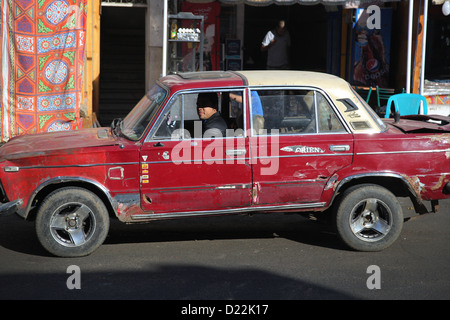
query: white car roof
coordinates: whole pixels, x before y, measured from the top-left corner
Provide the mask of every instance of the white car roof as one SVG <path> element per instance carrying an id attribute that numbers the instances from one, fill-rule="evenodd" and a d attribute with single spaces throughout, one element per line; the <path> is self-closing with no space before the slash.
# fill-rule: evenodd
<path id="1" fill-rule="evenodd" d="M 341 86 L 348 89 L 348 83 L 344 80 L 336 76 L 324 73 L 304 71 L 282 70 L 272 71 L 262 70 L 260 71 L 236 71 L 236 72 L 247 79 L 249 86 L 282 85 L 303 85 L 316 86 L 324 89 L 339 86 Z"/>
<path id="2" fill-rule="evenodd" d="M 325 91 L 335 103 L 346 122 L 350 125 L 353 132 L 369 133 L 370 132 L 380 132 L 385 128 L 381 121 L 371 110 L 370 106 L 367 105 L 357 97 L 348 82 L 336 76 L 329 74 L 317 72 L 286 70 L 251 70 L 247 71 L 236 71 L 237 74 L 246 79 L 247 85 L 251 87 L 266 86 L 305 86 L 318 88 Z M 355 111 L 349 110 L 348 106 L 342 100 L 349 100 L 358 107 Z"/>

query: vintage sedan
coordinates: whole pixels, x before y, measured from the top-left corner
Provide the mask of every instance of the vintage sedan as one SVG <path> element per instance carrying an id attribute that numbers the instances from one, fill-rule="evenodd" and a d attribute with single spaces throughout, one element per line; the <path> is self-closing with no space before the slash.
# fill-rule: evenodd
<path id="1" fill-rule="evenodd" d="M 110 219 L 115 218 L 126 223 L 141 223 L 161 219 L 233 214 L 280 212 L 306 213 L 330 218 L 343 242 L 354 250 L 375 251 L 384 249 L 393 243 L 401 232 L 404 218 L 398 197 L 409 197 L 417 213 L 421 214 L 438 210 L 438 200 L 450 197 L 450 117 L 419 115 L 381 120 L 347 82 L 335 76 L 319 73 L 295 71 L 246 71 L 232 72 L 212 71 L 169 75 L 160 79 L 125 118 L 115 120 L 109 127 L 15 137 L 0 148 L 0 210 L 2 214 L 15 213 L 27 220 L 35 221 L 37 236 L 44 248 L 54 255 L 68 257 L 88 255 L 102 244 L 108 233 Z M 205 119 L 199 109 L 212 107 L 205 105 L 198 105 L 199 95 L 213 92 L 219 103 L 211 108 L 219 111 L 227 127 L 225 135 L 204 133 Z"/>

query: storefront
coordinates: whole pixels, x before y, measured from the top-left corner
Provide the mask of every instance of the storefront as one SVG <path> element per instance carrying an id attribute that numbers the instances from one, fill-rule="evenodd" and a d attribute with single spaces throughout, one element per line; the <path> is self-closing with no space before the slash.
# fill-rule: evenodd
<path id="1" fill-rule="evenodd" d="M 429 113 L 435 113 L 443 115 L 450 115 L 450 1 L 444 6 L 444 0 L 434 0 L 433 5 L 429 5 L 426 51 L 423 89 L 420 93 L 424 95 L 427 99 Z"/>
<path id="2" fill-rule="evenodd" d="M 427 97 L 430 113 L 450 114 L 450 0 L 150 0 L 76 0 L 70 6 L 68 1 L 3 1 L 1 21 L 10 21 L 3 24 L 2 74 L 3 86 L 0 112 L 2 142 L 15 135 L 56 130 L 72 130 L 89 127 L 95 124 L 109 125 L 114 118 L 125 116 L 160 76 L 172 72 L 208 70 L 265 69 L 267 56 L 261 50 L 261 42 L 267 32 L 281 19 L 285 20 L 291 37 L 289 69 L 320 71 L 340 76 L 356 86 L 373 87 L 380 86 L 402 91 L 420 93 Z M 37 51 L 33 45 L 37 38 L 41 42 Z M 60 46 L 62 36 L 69 45 Z M 80 38 L 73 42 L 75 34 Z"/>
<path id="3" fill-rule="evenodd" d="M 114 117 L 123 116 L 156 79 L 166 73 L 199 70 L 265 69 L 266 54 L 260 50 L 262 39 L 267 31 L 273 29 L 278 20 L 285 19 L 291 36 L 291 68 L 297 70 L 310 70 L 331 73 L 346 79 L 353 85 L 390 87 L 400 91 L 410 87 L 410 92 L 419 91 L 420 77 L 421 46 L 418 46 L 422 29 L 417 25 L 423 15 L 423 1 L 414 0 L 412 15 L 409 1 L 363 1 L 319 0 L 203 0 L 133 1 L 111 1 L 101 1 L 101 57 L 102 61 L 99 76 L 97 105 L 93 104 L 92 110 L 105 125 Z M 105 68 L 107 61 L 140 61 L 140 66 L 129 66 L 140 85 L 134 85 L 135 96 L 123 101 L 115 96 L 120 94 L 120 90 L 112 89 L 113 94 L 108 93 L 108 82 L 115 77 L 128 86 L 130 82 L 126 75 L 108 75 Z M 200 50 L 200 37 L 195 41 L 180 41 L 171 39 L 172 17 L 184 11 L 203 18 L 202 37 L 203 48 Z M 123 20 L 122 33 L 129 39 L 124 30 L 131 24 L 146 31 L 140 33 L 141 46 L 133 47 L 133 60 L 113 56 L 118 50 L 111 49 L 106 40 L 108 36 L 117 44 L 119 35 L 112 35 L 108 23 L 119 25 Z M 448 46 L 437 45 L 437 40 L 426 44 L 426 62 L 430 67 L 425 69 L 425 79 L 439 79 L 440 83 L 449 77 Z M 429 1 L 428 39 L 448 38 L 449 19 L 442 14 L 441 5 L 436 5 Z M 374 32 L 358 29 L 358 18 L 363 17 L 360 10 L 374 4 L 381 9 L 382 26 Z M 440 85 L 438 96 L 431 92 L 429 102 L 449 104 L 445 86 Z M 197 30 L 200 25 L 176 19 L 177 28 Z M 437 53 L 443 57 L 438 66 L 432 57 Z M 411 54 L 410 61 L 411 68 L 407 68 L 408 50 Z M 429 81 L 425 81 L 424 88 L 430 87 Z M 414 68 L 419 60 L 419 69 Z M 412 31 L 410 41 L 407 35 Z M 202 60 L 200 69 L 200 51 Z"/>

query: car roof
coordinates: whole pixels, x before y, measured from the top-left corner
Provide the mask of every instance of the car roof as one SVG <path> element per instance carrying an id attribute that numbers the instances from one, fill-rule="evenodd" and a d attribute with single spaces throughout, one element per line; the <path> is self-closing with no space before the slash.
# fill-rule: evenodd
<path id="1" fill-rule="evenodd" d="M 226 87 L 239 87 L 243 86 L 254 87 L 278 87 L 276 86 L 294 87 L 317 88 L 326 92 L 329 97 L 334 101 L 341 114 L 349 124 L 353 127 L 353 131 L 364 133 L 380 132 L 386 128 L 382 122 L 373 112 L 369 112 L 370 106 L 364 105 L 363 101 L 359 100 L 347 81 L 334 75 L 318 72 L 290 70 L 246 70 L 244 71 L 210 71 L 192 72 L 173 74 L 160 79 L 161 83 L 167 85 L 176 91 L 182 89 L 202 89 Z M 360 106 L 354 109 L 344 101 L 349 101 L 354 104 Z"/>
<path id="2" fill-rule="evenodd" d="M 274 86 L 278 85 L 283 86 L 290 85 L 294 86 L 301 85 L 313 86 L 325 89 L 340 86 L 345 86 L 348 90 L 348 83 L 342 79 L 333 75 L 317 72 L 286 70 L 258 70 L 260 71 L 253 70 L 249 71 L 237 71 L 235 72 L 245 78 L 248 85 L 251 86 L 265 86 L 269 85 Z"/>
<path id="3" fill-rule="evenodd" d="M 236 74 L 236 73 L 224 71 L 201 71 L 199 72 L 186 72 L 171 74 L 161 78 L 159 80 L 161 83 L 173 89 L 173 90 L 190 89 L 204 87 L 207 82 L 209 86 L 213 87 L 228 86 L 241 86 L 244 84 L 241 76 Z"/>
<path id="4" fill-rule="evenodd" d="M 190 82 L 210 80 L 216 81 L 227 80 L 236 80 L 237 76 L 243 80 L 245 85 L 252 86 L 283 86 L 290 85 L 294 86 L 301 85 L 314 86 L 324 88 L 333 88 L 337 86 L 342 86 L 348 89 L 348 84 L 345 80 L 333 75 L 325 73 L 308 71 L 284 70 L 248 70 L 244 71 L 211 71 L 189 72 L 178 73 L 175 77 L 182 81 L 188 81 Z"/>
<path id="5" fill-rule="evenodd" d="M 251 71 L 237 71 L 236 73 L 245 78 L 247 86 L 303 86 L 319 88 L 325 91 L 335 99 L 344 98 L 349 98 L 354 99 L 354 94 L 351 89 L 349 83 L 343 79 L 333 75 L 325 73 L 308 71 L 282 70 L 264 70 L 258 71 L 255 70 Z"/>
<path id="6" fill-rule="evenodd" d="M 337 97 L 353 97 L 348 82 L 336 76 L 325 73 L 308 71 L 286 70 L 246 70 L 244 71 L 213 71 L 187 72 L 175 74 L 164 77 L 162 81 L 167 85 L 175 89 L 182 89 L 187 89 L 187 87 L 193 88 L 206 81 L 210 83 L 213 87 L 222 85 L 233 86 L 240 86 L 244 85 L 249 86 L 304 86 L 320 88 Z"/>

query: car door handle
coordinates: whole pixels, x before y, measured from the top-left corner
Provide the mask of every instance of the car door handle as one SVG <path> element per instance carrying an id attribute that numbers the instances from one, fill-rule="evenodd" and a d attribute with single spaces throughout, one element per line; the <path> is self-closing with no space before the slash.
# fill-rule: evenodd
<path id="1" fill-rule="evenodd" d="M 226 150 L 226 155 L 230 156 L 234 156 L 245 155 L 246 153 L 246 149 L 229 149 L 231 150 Z"/>
<path id="2" fill-rule="evenodd" d="M 348 151 L 350 150 L 350 146 L 348 145 L 333 145 L 329 146 L 329 148 L 330 151 L 341 152 Z"/>

